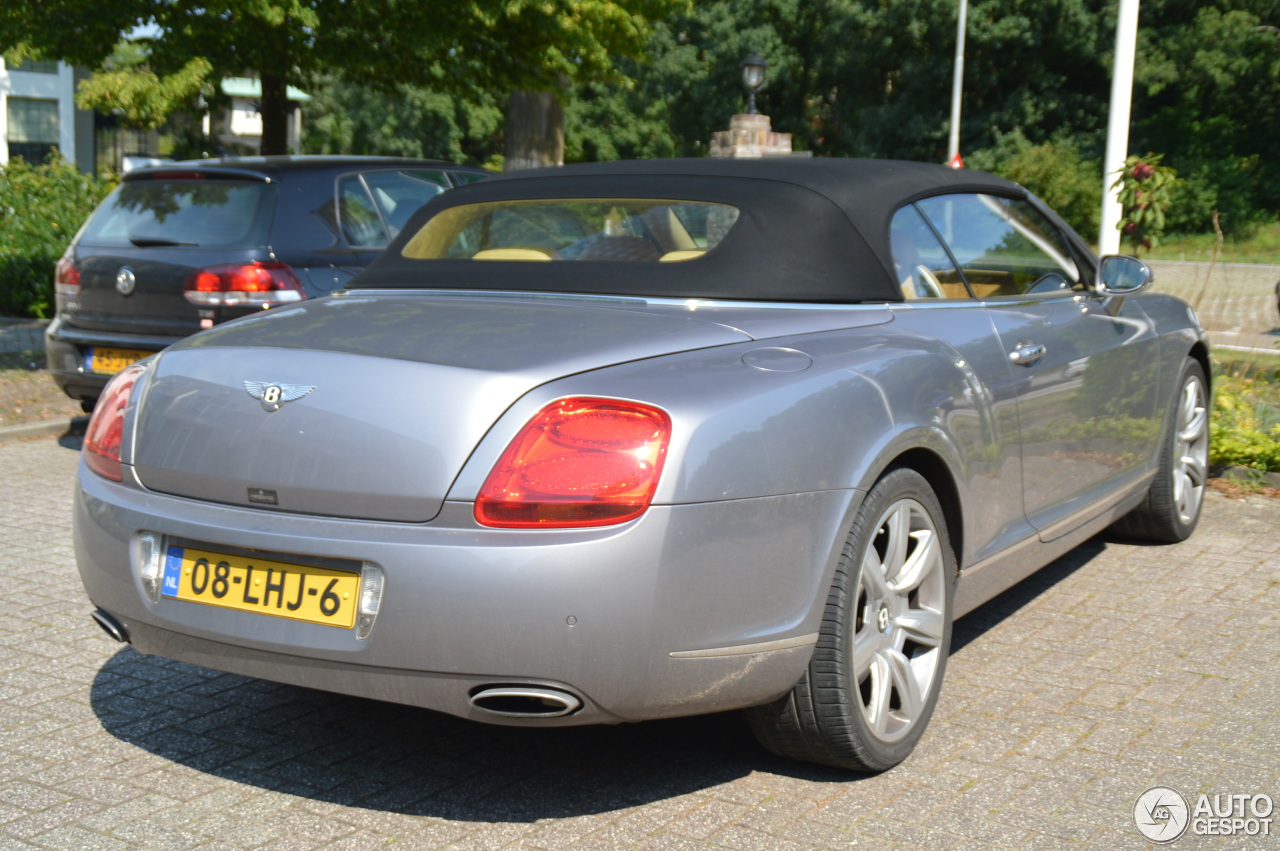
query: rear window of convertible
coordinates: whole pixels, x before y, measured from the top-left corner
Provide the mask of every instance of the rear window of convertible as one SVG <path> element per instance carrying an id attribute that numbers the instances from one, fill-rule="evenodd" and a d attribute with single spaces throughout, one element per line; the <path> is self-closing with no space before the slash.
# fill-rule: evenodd
<path id="1" fill-rule="evenodd" d="M 412 259 L 555 261 L 680 262 L 695 259 L 718 246 L 739 218 L 738 208 L 726 204 L 675 200 L 606 198 L 513 200 L 460 205 L 448 208 L 428 220 L 403 248 L 402 256 Z"/>
<path id="2" fill-rule="evenodd" d="M 266 245 L 277 193 L 276 186 L 264 182 L 221 179 L 182 178 L 124 181 L 92 216 L 80 238 L 80 243 L 99 246 L 252 248 Z"/>

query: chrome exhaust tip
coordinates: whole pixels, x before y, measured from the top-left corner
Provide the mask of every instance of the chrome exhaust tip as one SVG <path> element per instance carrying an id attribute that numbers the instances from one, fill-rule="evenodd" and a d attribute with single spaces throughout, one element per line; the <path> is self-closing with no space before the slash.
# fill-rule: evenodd
<path id="1" fill-rule="evenodd" d="M 472 706 L 486 713 L 512 718 L 554 718 L 567 716 L 579 710 L 584 705 L 580 698 L 568 692 L 541 686 L 490 686 L 473 693 L 470 699 Z"/>
<path id="2" fill-rule="evenodd" d="M 92 618 L 109 636 L 118 642 L 128 644 L 131 640 L 126 629 L 115 617 L 101 609 L 97 609 L 91 613 Z"/>

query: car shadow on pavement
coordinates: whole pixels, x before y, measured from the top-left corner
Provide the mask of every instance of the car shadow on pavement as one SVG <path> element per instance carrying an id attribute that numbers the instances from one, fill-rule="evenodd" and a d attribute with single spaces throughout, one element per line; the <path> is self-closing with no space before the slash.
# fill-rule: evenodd
<path id="1" fill-rule="evenodd" d="M 604 813 L 704 791 L 759 772 L 821 783 L 847 783 L 868 776 L 776 758 L 756 743 L 739 712 L 632 724 L 539 729 L 492 726 L 412 707 L 340 695 L 223 673 L 122 648 L 102 665 L 92 684 L 91 705 L 107 733 L 174 763 L 223 779 L 328 803 L 410 815 L 472 821 L 521 822 Z M 954 654 L 1103 553 L 1114 538 L 1105 533 L 1086 542 L 956 622 L 951 649 Z"/>
<path id="2" fill-rule="evenodd" d="M 1016 613 L 1043 593 L 1103 553 L 1109 539 L 1106 532 L 1086 541 L 1010 588 L 957 620 L 953 626 L 951 653 L 955 654 L 984 633 Z"/>
<path id="3" fill-rule="evenodd" d="M 603 813 L 703 791 L 760 771 L 820 782 L 841 782 L 859 779 L 857 774 L 782 760 L 766 752 L 755 742 L 739 712 L 625 725 L 538 729 L 490 726 L 415 708 L 262 681 L 148 656 L 124 647 L 103 665 L 92 683 L 91 704 L 107 733 L 177 764 L 224 779 L 324 802 L 411 815 L 473 821 L 520 822 Z"/>

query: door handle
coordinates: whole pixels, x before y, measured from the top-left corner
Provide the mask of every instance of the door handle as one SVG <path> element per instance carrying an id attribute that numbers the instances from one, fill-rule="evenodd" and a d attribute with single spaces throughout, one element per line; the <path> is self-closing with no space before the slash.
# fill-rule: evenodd
<path id="1" fill-rule="evenodd" d="M 1025 366 L 1030 366 L 1045 356 L 1048 348 L 1043 344 L 1033 343 L 1029 340 L 1024 339 L 1017 342 L 1014 349 L 1009 355 L 1010 361 L 1015 364 Z"/>

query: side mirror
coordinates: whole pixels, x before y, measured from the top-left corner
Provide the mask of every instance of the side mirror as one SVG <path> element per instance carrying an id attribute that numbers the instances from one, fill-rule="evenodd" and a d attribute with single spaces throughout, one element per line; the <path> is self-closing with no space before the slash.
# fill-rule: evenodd
<path id="1" fill-rule="evenodd" d="M 1139 293 L 1149 287 L 1155 278 L 1147 265 L 1135 257 L 1123 255 L 1109 255 L 1102 258 L 1099 263 L 1096 288 L 1100 295 L 1126 295 Z"/>

